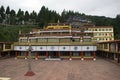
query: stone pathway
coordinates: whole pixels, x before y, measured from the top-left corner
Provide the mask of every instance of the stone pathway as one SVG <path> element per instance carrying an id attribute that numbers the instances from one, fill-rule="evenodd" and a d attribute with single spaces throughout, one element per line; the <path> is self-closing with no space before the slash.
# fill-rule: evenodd
<path id="1" fill-rule="evenodd" d="M 31 60 L 32 66 L 32 71 L 36 74 L 33 76 L 24 76 L 24 75 L 28 70 L 28 60 L 23 59 L 19 59 L 15 60 L 14 58 L 10 58 L 8 59 L 4 59 L 0 60 L 0 77 L 4 77 L 11 78 L 11 80 L 120 80 L 120 66 L 116 64 L 114 64 L 108 61 L 103 59 L 99 59 L 95 61 L 90 60 L 84 61 L 76 60 L 68 61 L 70 60 L 54 61 L 34 60 Z"/>

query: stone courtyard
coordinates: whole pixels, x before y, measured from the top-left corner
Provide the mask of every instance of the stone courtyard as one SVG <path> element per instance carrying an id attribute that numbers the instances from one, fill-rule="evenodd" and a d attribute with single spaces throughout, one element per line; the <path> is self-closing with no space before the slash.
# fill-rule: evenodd
<path id="1" fill-rule="evenodd" d="M 28 70 L 28 60 L 22 59 L 16 59 L 16 60 L 13 58 L 9 58 L 7 59 L 1 59 L 0 62 L 0 77 L 4 77 L 11 78 L 10 80 L 120 80 L 120 65 L 112 63 L 112 62 L 102 59 L 98 58 L 96 61 L 88 60 L 81 61 L 79 60 L 73 60 L 71 61 L 67 60 L 55 61 L 51 61 L 37 60 L 32 59 L 31 61 L 32 67 L 32 71 L 36 74 L 33 76 L 24 76 L 25 74 Z"/>

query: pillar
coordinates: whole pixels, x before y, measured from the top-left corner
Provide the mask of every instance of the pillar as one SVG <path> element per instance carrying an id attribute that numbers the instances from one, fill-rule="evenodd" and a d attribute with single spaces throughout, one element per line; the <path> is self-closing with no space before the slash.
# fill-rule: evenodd
<path id="1" fill-rule="evenodd" d="M 103 58 L 103 50 L 101 53 L 101 57 Z"/>
<path id="2" fill-rule="evenodd" d="M 112 53 L 110 53 L 110 59 L 112 59 Z"/>
<path id="3" fill-rule="evenodd" d="M 95 62 L 96 58 L 96 52 L 95 51 L 91 54 L 93 54 L 93 59 Z"/>
<path id="4" fill-rule="evenodd" d="M 46 51 L 46 58 L 48 58 L 48 51 Z"/>
<path id="5" fill-rule="evenodd" d="M 9 58 L 10 56 L 10 52 L 8 50 L 7 55 Z"/>
<path id="6" fill-rule="evenodd" d="M 25 59 L 29 58 L 28 57 L 29 52 L 27 51 L 26 50 Z"/>
<path id="7" fill-rule="evenodd" d="M 38 55 L 39 57 L 38 52 L 36 52 L 36 56 L 35 60 L 38 60 Z"/>
<path id="8" fill-rule="evenodd" d="M 1 51 L 0 53 L 0 58 L 1 56 Z"/>
<path id="9" fill-rule="evenodd" d="M 114 53 L 112 53 L 112 58 L 114 61 Z"/>
<path id="10" fill-rule="evenodd" d="M 15 51 L 15 59 L 17 59 L 18 53 L 17 55 L 17 51 Z"/>
<path id="11" fill-rule="evenodd" d="M 80 53 L 81 57 L 82 62 L 84 59 L 83 52 Z"/>
<path id="12" fill-rule="evenodd" d="M 120 63 L 120 54 L 118 54 L 118 61 L 116 62 Z"/>
<path id="13" fill-rule="evenodd" d="M 69 60 L 72 60 L 72 52 L 70 50 L 69 56 Z"/>

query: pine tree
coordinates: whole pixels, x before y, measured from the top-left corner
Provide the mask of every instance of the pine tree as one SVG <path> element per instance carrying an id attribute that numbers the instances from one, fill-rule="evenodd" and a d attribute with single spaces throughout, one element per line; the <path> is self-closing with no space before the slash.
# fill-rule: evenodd
<path id="1" fill-rule="evenodd" d="M 120 30 L 119 32 L 120 28 L 120 14 L 116 16 L 115 21 L 115 36 L 116 38 L 120 38 Z"/>
<path id="2" fill-rule="evenodd" d="M 30 19 L 33 24 L 35 24 L 37 16 L 37 14 L 34 10 L 31 14 L 30 12 Z"/>
<path id="3" fill-rule="evenodd" d="M 1 6 L 0 11 L 0 15 L 1 19 L 0 22 L 2 23 L 5 19 L 5 11 L 4 6 Z"/>
<path id="4" fill-rule="evenodd" d="M 9 24 L 10 24 L 10 10 L 9 5 L 6 9 L 6 15 L 5 13 L 6 23 Z"/>
<path id="5" fill-rule="evenodd" d="M 28 22 L 29 20 L 29 12 L 27 11 L 26 10 L 24 18 L 25 22 Z"/>
<path id="6" fill-rule="evenodd" d="M 24 10 L 23 12 L 20 8 L 17 14 L 18 22 L 18 24 L 22 24 L 22 23 L 24 20 Z"/>
<path id="7" fill-rule="evenodd" d="M 11 10 L 10 13 L 10 24 L 15 24 L 16 22 L 15 23 L 16 19 L 15 21 L 16 16 L 16 12 L 13 10 Z"/>

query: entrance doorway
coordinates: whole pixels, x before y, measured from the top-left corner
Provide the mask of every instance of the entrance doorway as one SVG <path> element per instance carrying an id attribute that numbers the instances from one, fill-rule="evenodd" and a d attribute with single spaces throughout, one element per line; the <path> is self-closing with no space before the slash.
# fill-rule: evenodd
<path id="1" fill-rule="evenodd" d="M 52 51 L 50 52 L 48 52 L 49 59 L 50 58 L 59 58 L 58 52 Z"/>

